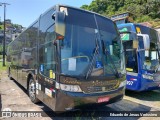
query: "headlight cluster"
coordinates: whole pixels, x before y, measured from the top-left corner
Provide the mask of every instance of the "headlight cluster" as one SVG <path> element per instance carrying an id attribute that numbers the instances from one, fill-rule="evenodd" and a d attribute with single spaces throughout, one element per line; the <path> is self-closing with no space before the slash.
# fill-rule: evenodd
<path id="1" fill-rule="evenodd" d="M 143 74 L 143 76 L 142 74 L 143 78 L 151 80 L 155 79 L 153 77 L 153 76 Z"/>
<path id="2" fill-rule="evenodd" d="M 82 91 L 79 85 L 69 85 L 58 83 L 56 83 L 56 88 L 59 89 L 66 91 L 73 92 L 82 92 Z"/>
<path id="3" fill-rule="evenodd" d="M 126 80 L 122 82 L 121 82 L 119 86 L 119 88 L 122 87 L 126 86 Z"/>

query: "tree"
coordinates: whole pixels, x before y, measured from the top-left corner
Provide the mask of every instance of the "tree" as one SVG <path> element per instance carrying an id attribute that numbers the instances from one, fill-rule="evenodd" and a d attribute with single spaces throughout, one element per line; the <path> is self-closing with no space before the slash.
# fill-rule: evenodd
<path id="1" fill-rule="evenodd" d="M 106 16 L 109 17 L 113 15 L 125 12 L 129 12 L 128 11 L 134 14 L 135 18 L 135 21 L 140 22 L 142 22 L 155 19 L 160 19 L 160 0 L 93 0 L 90 5 L 84 5 L 80 8 L 88 10 L 93 11 Z"/>

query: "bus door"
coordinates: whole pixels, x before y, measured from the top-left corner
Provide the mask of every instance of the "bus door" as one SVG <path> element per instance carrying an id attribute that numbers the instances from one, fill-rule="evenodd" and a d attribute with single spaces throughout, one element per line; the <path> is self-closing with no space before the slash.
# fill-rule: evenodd
<path id="1" fill-rule="evenodd" d="M 138 70 L 139 66 L 137 52 L 138 44 L 137 35 L 136 33 L 132 33 L 132 32 L 129 34 L 126 33 L 122 31 L 121 36 L 121 37 L 123 44 L 125 52 L 126 69 L 127 73 L 126 80 L 127 78 L 127 89 L 134 89 L 138 87 L 138 80 L 139 78 L 138 73 L 139 75 Z"/>
<path id="2" fill-rule="evenodd" d="M 53 43 L 53 40 L 55 40 L 54 24 L 52 19 L 52 23 L 50 25 L 46 25 L 46 23 L 47 22 L 43 23 L 43 19 L 49 19 L 47 18 L 49 17 L 45 18 L 47 16 L 43 16 L 41 19 L 40 24 L 39 38 L 38 55 L 39 72 L 38 75 L 38 93 L 37 97 L 54 110 L 55 106 L 55 90 L 56 72 L 56 63 L 55 56 L 56 47 Z M 52 12 L 51 12 L 52 14 L 54 13 Z M 44 24 L 44 26 L 42 25 Z"/>
<path id="3" fill-rule="evenodd" d="M 127 88 L 132 89 L 134 89 L 138 87 L 137 84 L 138 86 L 138 78 L 139 80 L 138 75 L 138 58 L 136 49 L 133 47 L 135 43 L 134 42 L 136 41 L 125 41 L 123 44 L 125 49 L 125 53 L 126 65 L 127 77 L 126 75 L 127 81 Z"/>

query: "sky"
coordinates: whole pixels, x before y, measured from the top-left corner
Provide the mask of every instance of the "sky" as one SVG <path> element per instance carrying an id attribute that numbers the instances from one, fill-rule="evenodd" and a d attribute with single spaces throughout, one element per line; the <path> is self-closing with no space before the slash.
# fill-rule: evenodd
<path id="1" fill-rule="evenodd" d="M 11 5 L 7 5 L 6 10 L 6 19 L 11 19 L 11 21 L 12 23 L 22 25 L 23 27 L 27 27 L 38 18 L 40 14 L 41 14 L 56 4 L 64 4 L 76 7 L 80 7 L 85 4 L 88 5 L 93 1 L 91 0 L 0 0 L 1 3 L 8 3 Z M 0 13 L 1 21 L 3 21 L 4 17 L 4 10 L 3 6 L 0 6 Z"/>

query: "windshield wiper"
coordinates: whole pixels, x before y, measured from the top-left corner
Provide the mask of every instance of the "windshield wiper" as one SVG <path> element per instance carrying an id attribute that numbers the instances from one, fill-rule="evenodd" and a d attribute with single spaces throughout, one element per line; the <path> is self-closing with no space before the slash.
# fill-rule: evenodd
<path id="1" fill-rule="evenodd" d="M 120 75 L 116 67 L 116 65 L 115 65 L 111 56 L 107 50 L 106 47 L 103 46 L 103 48 L 106 48 L 104 49 L 103 50 L 105 54 L 107 58 L 108 57 L 113 67 L 115 72 L 115 76 L 118 78 L 120 78 Z M 103 44 L 104 46 L 104 41 L 102 39 Z"/>
<path id="2" fill-rule="evenodd" d="M 89 75 L 90 77 L 90 73 L 91 74 L 94 67 L 95 59 L 96 59 L 96 55 L 100 53 L 99 52 L 98 49 L 99 51 L 99 46 L 97 36 L 95 39 L 96 46 L 94 50 L 93 56 L 90 64 L 89 67 L 88 71 L 86 75 L 86 80 L 88 77 Z"/>
<path id="3" fill-rule="evenodd" d="M 105 50 L 106 57 L 108 54 L 108 58 L 109 58 L 111 63 L 113 66 L 115 72 L 115 76 L 118 78 L 120 78 L 119 72 L 118 71 L 113 61 L 113 60 L 108 52 L 108 51 Z"/>

